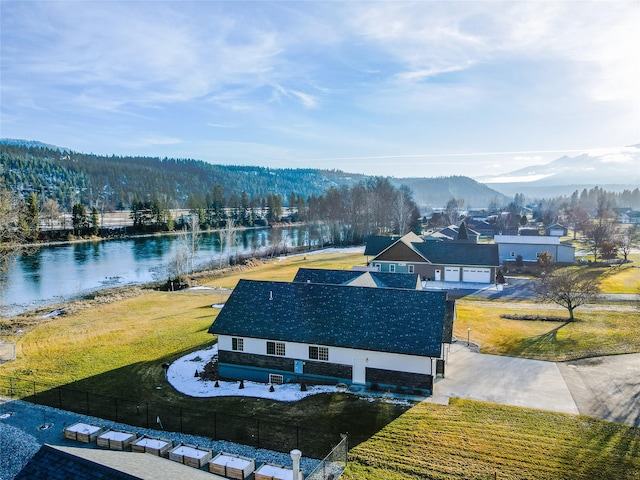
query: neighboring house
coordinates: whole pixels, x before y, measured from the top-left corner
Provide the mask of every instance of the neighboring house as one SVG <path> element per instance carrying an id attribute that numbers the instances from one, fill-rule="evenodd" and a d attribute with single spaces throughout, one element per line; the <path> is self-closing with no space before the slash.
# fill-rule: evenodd
<path id="1" fill-rule="evenodd" d="M 420 290 L 422 289 L 422 284 L 418 275 L 414 274 L 397 274 L 372 271 L 344 270 L 314 269 L 300 268 L 294 278 L 293 282 L 315 283 L 339 285 L 364 286 L 382 288 L 394 288 Z"/>
<path id="2" fill-rule="evenodd" d="M 481 233 L 470 228 L 463 221 L 460 226 L 452 225 L 432 233 L 429 237 L 433 239 L 447 241 L 456 241 L 473 243 L 477 243 Z"/>
<path id="3" fill-rule="evenodd" d="M 451 342 L 455 303 L 447 299 L 447 293 L 387 288 L 377 288 L 298 282 L 279 282 L 240 280 L 208 332 L 218 336 L 218 369 L 221 378 L 274 383 L 295 382 L 377 385 L 384 388 L 399 387 L 431 391 L 436 373 L 444 373 L 444 361 L 448 346 Z"/>
<path id="4" fill-rule="evenodd" d="M 370 261 L 370 265 L 378 268 L 380 272 L 401 273 L 417 273 L 423 279 L 435 281 L 478 283 L 493 283 L 499 266 L 497 246 L 492 244 L 480 244 L 456 242 L 425 241 L 413 234 L 408 234 L 376 253 L 367 243 L 365 255 L 368 251 L 374 258 Z"/>
<path id="5" fill-rule="evenodd" d="M 496 227 L 495 223 L 491 223 L 486 219 L 475 219 L 475 218 L 468 221 L 468 227 L 475 231 L 479 233 L 480 237 L 493 237 L 496 232 Z"/>
<path id="6" fill-rule="evenodd" d="M 560 237 L 568 235 L 568 228 L 560 223 L 554 223 L 545 228 L 545 235 L 549 236 L 553 236 Z"/>
<path id="7" fill-rule="evenodd" d="M 516 261 L 517 256 L 522 256 L 522 260 L 526 262 L 537 262 L 538 255 L 543 252 L 548 252 L 552 255 L 554 263 L 573 263 L 575 260 L 575 247 L 569 244 L 560 242 L 560 238 L 556 236 L 547 236 L 527 237 L 512 235 L 495 235 L 494 241 L 498 248 L 498 251 L 500 263 Z"/>
<path id="8" fill-rule="evenodd" d="M 619 217 L 619 222 L 625 224 L 640 224 L 640 211 L 629 210 L 629 211 L 620 214 Z"/>

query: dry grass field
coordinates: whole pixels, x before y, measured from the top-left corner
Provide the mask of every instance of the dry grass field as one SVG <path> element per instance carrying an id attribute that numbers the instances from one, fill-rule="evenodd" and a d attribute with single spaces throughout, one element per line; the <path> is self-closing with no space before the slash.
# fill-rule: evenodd
<path id="1" fill-rule="evenodd" d="M 290 281 L 299 267 L 320 268 L 348 268 L 365 263 L 362 254 L 327 253 L 270 260 L 259 266 L 232 271 L 224 275 L 198 275 L 199 283 L 213 288 L 171 292 L 136 289 L 64 306 L 66 314 L 43 319 L 43 311 L 1 321 L 7 334 L 20 326 L 24 333 L 4 336 L 18 340 L 18 360 L 0 366 L 0 375 L 20 377 L 143 402 L 163 402 L 189 411 L 208 412 L 216 410 L 333 431 L 349 431 L 352 439 L 351 461 L 345 479 L 412 479 L 495 478 L 512 479 L 640 479 L 640 434 L 638 429 L 574 416 L 455 399 L 448 407 L 423 403 L 413 407 L 361 400 L 345 394 L 321 395 L 292 404 L 271 401 L 233 398 L 217 399 L 190 399 L 173 390 L 164 379 L 162 364 L 216 341 L 207 331 L 218 311 L 210 305 L 224 302 L 230 291 L 240 278 Z M 467 326 L 471 326 L 471 340 L 481 344 L 483 352 L 556 360 L 603 354 L 640 351 L 638 316 L 630 305 L 617 312 L 603 305 L 577 310 L 578 321 L 572 324 L 507 320 L 499 315 L 533 309 L 539 314 L 563 315 L 564 311 L 528 302 L 509 303 L 459 300 L 455 334 L 466 339 Z"/>
<path id="2" fill-rule="evenodd" d="M 421 403 L 402 415 L 371 438 L 350 451 L 350 463 L 344 476 L 344 480 L 475 479 L 564 480 L 619 480 L 640 478 L 640 431 L 634 428 L 578 416 L 504 406 L 454 398 L 449 406 Z"/>
<path id="3" fill-rule="evenodd" d="M 605 305 L 592 305 L 580 307 L 576 310 L 576 321 L 570 322 L 517 320 L 501 318 L 504 314 L 529 314 L 554 317 L 568 317 L 566 310 L 549 304 L 542 305 L 531 302 L 495 302 L 458 300 L 456 304 L 457 318 L 454 327 L 454 335 L 462 339 L 467 339 L 467 327 L 471 327 L 470 335 L 471 341 L 480 345 L 481 352 L 485 353 L 553 361 L 562 361 L 604 355 L 640 352 L 640 312 L 634 306 L 626 305 L 609 306 Z"/>

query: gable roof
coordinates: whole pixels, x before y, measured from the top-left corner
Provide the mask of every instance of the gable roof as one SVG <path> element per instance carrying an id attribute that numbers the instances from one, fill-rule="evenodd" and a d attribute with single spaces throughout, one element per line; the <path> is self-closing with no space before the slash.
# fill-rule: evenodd
<path id="1" fill-rule="evenodd" d="M 436 357 L 440 355 L 447 310 L 446 292 L 433 292 L 386 288 L 375 288 L 307 283 L 298 283 L 240 280 L 210 329 L 208 333 L 281 341 L 285 341 L 423 356 Z"/>
<path id="2" fill-rule="evenodd" d="M 366 286 L 385 288 L 416 289 L 420 283 L 417 274 L 392 273 L 384 272 L 369 272 L 340 270 L 320 269 L 300 268 L 294 278 L 293 282 L 315 283 L 341 285 Z"/>
<path id="3" fill-rule="evenodd" d="M 409 246 L 415 242 L 423 242 L 422 238 L 413 232 L 409 232 L 401 237 L 397 236 L 374 236 L 368 237 L 365 241 L 365 256 L 375 256 L 386 250 L 397 242 L 401 242 Z"/>
<path id="4" fill-rule="evenodd" d="M 414 248 L 432 264 L 451 265 L 497 266 L 499 265 L 498 245 L 492 244 L 482 244 L 466 243 L 444 242 L 423 242 L 413 244 Z"/>
<path id="5" fill-rule="evenodd" d="M 386 249 L 401 238 L 398 236 L 370 236 L 365 239 L 365 249 L 364 256 L 373 256 L 377 255 Z"/>

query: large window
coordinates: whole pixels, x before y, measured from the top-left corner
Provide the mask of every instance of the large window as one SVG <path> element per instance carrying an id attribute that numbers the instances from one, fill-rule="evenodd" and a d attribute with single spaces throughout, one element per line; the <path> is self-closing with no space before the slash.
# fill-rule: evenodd
<path id="1" fill-rule="evenodd" d="M 408 265 L 408 273 L 413 274 L 414 272 L 414 265 Z"/>
<path id="2" fill-rule="evenodd" d="M 284 356 L 285 354 L 285 343 L 279 342 L 275 342 L 267 341 L 266 348 L 267 346 L 267 354 L 272 355 Z"/>
<path id="3" fill-rule="evenodd" d="M 328 361 L 329 357 L 328 347 L 314 346 L 309 346 L 309 359 Z"/>
<path id="4" fill-rule="evenodd" d="M 395 273 L 395 266 L 396 268 L 395 264 L 389 264 L 389 272 L 391 273 Z"/>
<path id="5" fill-rule="evenodd" d="M 241 338 L 237 338 L 233 337 L 232 340 L 232 350 L 237 351 L 243 351 L 243 339 Z"/>

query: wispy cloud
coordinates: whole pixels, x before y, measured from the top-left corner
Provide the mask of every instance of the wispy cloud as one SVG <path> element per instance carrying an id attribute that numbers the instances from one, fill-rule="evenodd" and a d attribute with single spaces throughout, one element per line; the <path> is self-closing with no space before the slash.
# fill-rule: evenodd
<path id="1" fill-rule="evenodd" d="M 270 152 L 269 161 L 327 160 L 347 169 L 349 162 L 366 169 L 378 162 L 395 162 L 394 172 L 404 169 L 428 175 L 444 173 L 447 162 L 484 171 L 488 164 L 509 167 L 508 154 L 524 163 L 568 152 L 584 151 L 593 145 L 638 144 L 640 127 L 640 29 L 636 28 L 640 7 L 637 1 L 589 2 L 385 2 L 130 2 L 73 2 L 53 0 L 44 2 L 1 2 L 1 108 L 3 135 L 45 139 L 71 146 L 81 136 L 104 145 L 89 150 L 105 150 L 114 145 L 134 145 L 167 155 L 193 156 L 183 150 L 216 136 L 225 149 L 201 148 L 206 160 L 223 161 L 229 158 L 258 162 Z"/>

